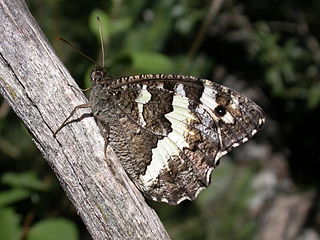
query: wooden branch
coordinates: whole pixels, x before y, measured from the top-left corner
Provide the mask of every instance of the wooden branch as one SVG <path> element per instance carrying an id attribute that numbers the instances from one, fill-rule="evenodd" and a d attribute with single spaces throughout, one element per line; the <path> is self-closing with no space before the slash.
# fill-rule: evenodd
<path id="1" fill-rule="evenodd" d="M 74 107 L 87 102 L 85 98 L 65 68 L 56 56 L 53 50 L 23 1 L 17 0 L 0 0 L 0 92 L 4 97 L 29 130 L 35 143 L 57 176 L 63 189 L 76 208 L 84 223 L 94 239 L 170 239 L 156 214 L 145 202 L 141 194 L 130 181 L 111 149 L 107 149 L 107 156 L 104 155 L 104 142 L 93 118 L 86 118 L 68 125 L 59 132 L 54 139 L 53 133 L 68 115 Z M 75 117 L 79 117 L 85 113 L 90 113 L 90 110 L 79 110 Z M 67 85 L 72 84 L 74 88 Z"/>

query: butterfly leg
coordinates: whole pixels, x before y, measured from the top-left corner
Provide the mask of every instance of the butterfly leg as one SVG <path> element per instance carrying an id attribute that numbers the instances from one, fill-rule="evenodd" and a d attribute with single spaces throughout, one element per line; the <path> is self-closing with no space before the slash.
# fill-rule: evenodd
<path id="1" fill-rule="evenodd" d="M 70 114 L 61 125 L 53 134 L 54 139 L 55 138 L 57 133 L 65 126 L 66 126 L 68 121 L 74 114 L 77 110 L 83 108 L 87 108 L 91 107 L 91 105 L 87 103 L 88 104 L 83 104 L 76 106 Z"/>

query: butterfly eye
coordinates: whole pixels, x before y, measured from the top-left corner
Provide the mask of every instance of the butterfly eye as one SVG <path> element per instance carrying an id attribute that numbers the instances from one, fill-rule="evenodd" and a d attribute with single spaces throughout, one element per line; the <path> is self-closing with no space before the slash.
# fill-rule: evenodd
<path id="1" fill-rule="evenodd" d="M 98 71 L 94 71 L 91 73 L 91 77 L 92 81 L 98 81 L 102 79 L 103 77 L 103 72 L 101 71 L 96 70 Z"/>
<path id="2" fill-rule="evenodd" d="M 102 82 L 104 79 L 106 75 L 106 70 L 101 67 L 95 66 L 97 67 L 94 67 L 91 73 L 90 77 L 93 82 Z"/>
<path id="3" fill-rule="evenodd" d="M 219 116 L 222 117 L 226 114 L 226 110 L 225 107 L 224 107 L 220 105 L 218 106 L 214 109 L 215 113 Z"/>

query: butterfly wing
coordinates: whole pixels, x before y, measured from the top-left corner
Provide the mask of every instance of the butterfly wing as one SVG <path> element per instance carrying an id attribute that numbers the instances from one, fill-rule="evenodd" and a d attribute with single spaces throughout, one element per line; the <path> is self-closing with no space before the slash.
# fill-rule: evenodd
<path id="1" fill-rule="evenodd" d="M 104 121 L 97 121 L 101 129 L 105 130 L 107 121 L 108 125 L 108 141 L 115 151 L 128 174 L 145 196 L 156 201 L 160 201 L 175 205 L 186 199 L 193 200 L 199 193 L 210 184 L 211 172 L 219 163 L 218 159 L 233 148 L 246 141 L 255 134 L 264 122 L 264 114 L 260 107 L 247 98 L 230 89 L 210 81 L 187 76 L 175 75 L 160 75 L 143 75 L 117 79 L 111 81 L 103 94 L 103 98 L 99 100 L 99 104 L 94 104 L 94 114 Z"/>

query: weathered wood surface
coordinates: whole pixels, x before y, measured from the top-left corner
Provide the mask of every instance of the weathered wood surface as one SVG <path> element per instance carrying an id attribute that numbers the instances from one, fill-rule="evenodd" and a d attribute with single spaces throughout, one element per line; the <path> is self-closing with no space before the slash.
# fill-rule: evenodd
<path id="1" fill-rule="evenodd" d="M 264 215 L 260 224 L 260 226 L 254 238 L 256 240 L 291 240 L 298 239 L 298 237 L 301 232 L 302 228 L 305 223 L 311 208 L 312 207 L 315 195 L 313 192 L 307 192 L 303 193 L 300 193 L 284 195 L 278 195 L 270 207 Z"/>
<path id="2" fill-rule="evenodd" d="M 24 1 L 16 0 L 0 0 L 0 92 L 29 130 L 35 143 L 57 176 L 65 192 L 76 208 L 84 223 L 94 239 L 153 239 L 170 239 L 156 213 L 146 204 L 141 194 L 130 181 L 110 148 L 107 153 L 107 160 L 104 156 L 104 143 L 93 118 L 85 118 L 79 122 L 75 122 L 63 128 L 54 139 L 53 133 L 68 115 L 74 107 L 87 101 L 64 66 L 56 56 L 52 48 L 27 8 Z M 82 114 L 91 113 L 89 109 L 82 109 L 74 116 L 79 118 Z M 71 88 L 66 84 L 75 86 Z"/>

